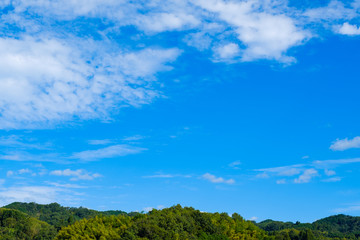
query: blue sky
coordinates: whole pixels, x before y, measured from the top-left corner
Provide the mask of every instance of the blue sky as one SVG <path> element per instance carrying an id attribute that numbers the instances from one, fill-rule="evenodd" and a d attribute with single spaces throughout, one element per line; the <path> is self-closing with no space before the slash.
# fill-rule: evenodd
<path id="1" fill-rule="evenodd" d="M 0 0 L 0 161 L 0 206 L 16 201 L 45 203 L 56 202 L 66 206 L 81 206 L 102 210 L 144 211 L 180 204 L 211 212 L 237 212 L 246 218 L 259 221 L 267 219 L 308 222 L 338 213 L 360 215 L 360 138 L 359 111 L 360 1 L 301 1 L 269 0 L 185 0 L 159 1 L 93 0 L 89 1 L 31 0 Z"/>

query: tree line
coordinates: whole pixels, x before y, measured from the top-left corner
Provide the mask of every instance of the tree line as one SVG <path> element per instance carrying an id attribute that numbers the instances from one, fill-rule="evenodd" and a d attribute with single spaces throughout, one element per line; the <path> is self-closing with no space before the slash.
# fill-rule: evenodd
<path id="1" fill-rule="evenodd" d="M 257 223 L 246 220 L 236 213 L 230 216 L 226 213 L 211 213 L 201 212 L 191 207 L 184 207 L 177 205 L 160 210 L 153 210 L 148 213 L 128 213 L 121 211 L 97 211 L 84 208 L 73 208 L 63 207 L 56 203 L 45 205 L 33 203 L 13 203 L 0 209 L 0 239 L 13 239 L 60 240 L 69 239 L 74 240 L 78 239 L 115 240 L 121 239 L 128 240 L 255 240 L 313 240 L 317 239 L 332 240 L 360 239 L 360 217 L 354 217 L 343 215 L 337 215 L 322 219 L 312 223 L 296 223 L 267 220 Z"/>

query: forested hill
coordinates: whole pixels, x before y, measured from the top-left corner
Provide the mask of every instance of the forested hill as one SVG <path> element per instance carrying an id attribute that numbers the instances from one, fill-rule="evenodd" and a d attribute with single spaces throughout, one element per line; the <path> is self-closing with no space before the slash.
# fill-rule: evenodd
<path id="1" fill-rule="evenodd" d="M 4 206 L 4 208 L 9 209 L 15 209 L 20 211 L 47 223 L 53 226 L 58 230 L 62 227 L 66 226 L 75 222 L 75 221 L 100 215 L 106 215 L 104 216 L 113 215 L 127 215 L 127 213 L 123 211 L 98 211 L 85 208 L 81 207 L 77 208 L 71 207 L 64 207 L 57 203 L 53 203 L 44 205 L 40 204 L 32 203 L 27 203 L 15 202 L 8 205 Z"/>
<path id="2" fill-rule="evenodd" d="M 56 203 L 45 205 L 33 203 L 21 203 L 15 202 L 0 209 L 0 239 L 10 240 L 15 239 L 22 239 L 27 240 L 34 239 L 39 240 L 88 239 L 111 240 L 123 239 L 130 240 L 171 240 L 175 239 L 182 240 L 207 240 L 293 240 L 334 239 L 338 240 L 353 239 L 360 239 L 360 217 L 354 217 L 343 215 L 338 215 L 325 218 L 312 223 L 286 222 L 267 220 L 256 224 L 251 221 L 247 221 L 238 214 L 229 215 L 225 213 L 205 213 L 195 209 L 178 205 L 160 210 L 153 210 L 148 213 L 128 213 L 121 211 L 97 211 L 84 208 L 75 208 L 63 207 Z"/>
<path id="3" fill-rule="evenodd" d="M 343 238 L 360 239 L 360 217 L 356 217 L 340 214 L 321 219 L 316 221 L 312 223 L 303 223 L 295 222 L 297 223 L 267 220 L 257 223 L 260 228 L 270 233 L 275 232 L 287 232 L 283 230 L 289 229 L 304 230 L 308 229 L 315 233 L 331 238 Z"/>

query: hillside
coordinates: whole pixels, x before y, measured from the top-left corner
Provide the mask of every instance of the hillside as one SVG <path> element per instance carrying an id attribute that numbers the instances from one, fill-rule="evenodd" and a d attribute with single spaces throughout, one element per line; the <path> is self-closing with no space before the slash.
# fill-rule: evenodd
<path id="1" fill-rule="evenodd" d="M 235 213 L 230 217 L 227 213 L 205 213 L 190 207 L 183 207 L 178 205 L 160 210 L 153 210 L 148 213 L 128 213 L 121 211 L 97 211 L 81 207 L 77 208 L 63 207 L 56 203 L 44 205 L 33 203 L 23 203 L 15 202 L 0 209 L 0 239 L 22 239 L 26 240 L 35 239 L 43 240 L 84 239 L 115 240 L 119 239 L 148 240 L 176 239 L 225 240 L 311 240 L 315 239 L 324 240 L 331 240 L 360 239 L 360 217 L 341 215 L 332 216 L 310 223 L 297 223 L 268 220 L 257 223 L 243 219 L 239 214 Z"/>
<path id="2" fill-rule="evenodd" d="M 314 235 L 320 237 L 337 238 L 360 239 L 360 217 L 356 217 L 340 214 L 321 219 L 316 221 L 312 223 L 298 223 L 275 221 L 269 219 L 256 224 L 257 226 L 271 234 L 275 235 L 280 232 L 291 229 L 298 230 L 304 230 L 308 229 L 312 231 Z"/>
<path id="3" fill-rule="evenodd" d="M 4 206 L 4 208 L 18 210 L 40 220 L 52 225 L 59 231 L 62 227 L 66 226 L 84 218 L 88 218 L 93 217 L 100 215 L 125 215 L 128 213 L 121 211 L 106 211 L 102 212 L 81 207 L 77 208 L 69 207 L 64 207 L 57 203 L 45 204 L 27 203 L 15 202 L 8 205 Z"/>
<path id="4" fill-rule="evenodd" d="M 16 210 L 10 209 L 0 208 L 0 239 L 5 240 L 10 240 L 19 239 L 28 240 L 33 239 L 37 240 L 44 239 L 52 239 L 56 236 L 56 231 L 54 227 L 44 222 L 32 217 L 28 216 L 28 215 Z"/>

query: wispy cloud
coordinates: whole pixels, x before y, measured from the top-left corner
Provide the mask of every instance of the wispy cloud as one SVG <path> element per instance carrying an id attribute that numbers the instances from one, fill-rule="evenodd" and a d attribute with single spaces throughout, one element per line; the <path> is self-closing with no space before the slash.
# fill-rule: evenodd
<path id="1" fill-rule="evenodd" d="M 325 174 L 325 175 L 330 176 L 336 175 L 336 172 L 334 170 L 330 170 L 326 169 L 324 170 Z"/>
<path id="2" fill-rule="evenodd" d="M 347 6 L 339 1 L 332 1 L 325 7 L 299 10 L 288 6 L 288 1 L 263 1 L 259 0 L 237 1 L 214 0 L 184 1 L 147 1 L 139 3 L 135 1 L 93 0 L 85 4 L 81 1 L 70 1 L 65 4 L 61 0 L 21 1 L 2 1 L 1 6 L 11 5 L 13 10 L 3 14 L 0 28 L 5 29 L 0 41 L 0 129 L 44 128 L 73 121 L 83 121 L 92 119 L 108 121 L 123 107 L 131 106 L 136 107 L 150 103 L 158 97 L 162 96 L 157 83 L 158 74 L 172 69 L 171 65 L 181 54 L 183 50 L 178 49 L 179 43 L 163 48 L 146 45 L 137 45 L 139 39 L 153 39 L 156 34 L 178 31 L 179 40 L 201 51 L 213 51 L 213 60 L 232 62 L 266 59 L 289 64 L 297 60 L 288 54 L 291 48 L 304 44 L 311 38 L 317 35 L 316 23 L 320 25 L 339 26 L 335 32 L 339 34 L 354 35 L 359 34 L 359 27 L 348 22 L 358 16 L 358 3 Z M 132 26 L 136 31 L 130 37 L 130 43 L 118 43 L 113 39 L 122 38 L 122 27 Z M 94 24 L 93 30 L 86 29 L 86 38 L 80 38 L 84 35 L 85 29 L 70 27 L 72 20 L 80 26 L 85 25 L 90 21 Z M 95 23 L 97 19 L 105 20 L 100 23 Z M 35 22 L 32 17 L 42 20 Z M 23 29 L 18 31 L 8 29 Z"/>
<path id="3" fill-rule="evenodd" d="M 339 165 L 349 164 L 356 163 L 360 163 L 360 158 L 347 158 L 349 159 L 344 159 L 326 160 L 317 160 L 312 162 L 313 165 L 317 167 L 322 168 L 335 167 Z"/>
<path id="4" fill-rule="evenodd" d="M 230 162 L 229 167 L 230 167 L 234 169 L 239 169 L 239 167 L 241 164 L 241 162 L 239 161 L 235 161 L 231 163 Z"/>
<path id="5" fill-rule="evenodd" d="M 342 178 L 340 177 L 333 177 L 331 178 L 321 180 L 324 182 L 338 182 L 342 180 Z"/>
<path id="6" fill-rule="evenodd" d="M 147 137 L 140 135 L 135 135 L 133 136 L 126 137 L 121 140 L 126 141 L 136 141 L 141 140 Z"/>
<path id="7" fill-rule="evenodd" d="M 353 205 L 343 208 L 338 208 L 333 210 L 333 212 L 338 213 L 344 213 L 355 212 L 359 212 L 360 210 L 360 204 L 355 204 L 357 205 Z"/>
<path id="8" fill-rule="evenodd" d="M 299 164 L 295 165 L 286 166 L 270 168 L 258 169 L 254 171 L 262 172 L 268 174 L 273 174 L 277 176 L 292 176 L 297 175 L 304 169 L 305 165 L 303 164 Z"/>
<path id="9" fill-rule="evenodd" d="M 138 51 L 128 52 L 120 51 L 116 53 L 109 52 L 102 46 L 97 46 L 95 42 L 80 40 L 68 40 L 43 37 L 39 40 L 29 36 L 22 38 L 15 39 L 9 38 L 0 38 L 0 76 L 0 128 L 6 129 L 13 128 L 39 128 L 48 127 L 54 123 L 77 119 L 108 119 L 111 114 L 111 110 L 115 104 L 119 106 L 138 106 L 149 103 L 160 94 L 148 87 L 154 80 L 153 75 L 160 71 L 165 71 L 171 68 L 165 64 L 174 60 L 181 54 L 178 49 L 161 49 L 149 48 Z M 91 59 L 93 55 L 97 56 L 96 60 Z M 83 47 L 89 45 L 89 50 Z M 42 62 L 46 61 L 46 67 Z"/>
<path id="10" fill-rule="evenodd" d="M 294 179 L 294 182 L 297 183 L 307 183 L 311 181 L 311 179 L 317 176 L 319 176 L 318 171 L 316 169 L 310 168 L 312 169 L 306 169 L 298 178 Z"/>
<path id="11" fill-rule="evenodd" d="M 56 187 L 74 189 L 80 189 L 87 188 L 87 186 L 83 186 L 76 184 L 65 184 L 54 182 L 46 182 L 46 184 L 51 185 Z"/>
<path id="12" fill-rule="evenodd" d="M 9 136 L 4 136 L 0 137 L 0 144 L 1 146 L 5 146 L 9 148 L 24 149 L 36 149 L 41 150 L 48 149 L 50 145 L 50 143 L 40 143 L 36 142 L 36 139 L 28 139 L 25 137 L 17 135 L 7 135 Z"/>
<path id="13" fill-rule="evenodd" d="M 210 182 L 215 183 L 233 184 L 235 183 L 235 180 L 233 179 L 227 179 L 227 180 L 221 177 L 216 177 L 216 176 L 209 173 L 204 173 L 206 174 L 202 175 L 202 179 L 204 179 Z"/>
<path id="14" fill-rule="evenodd" d="M 284 179 L 279 179 L 281 180 L 277 180 L 276 183 L 277 184 L 286 184 L 286 180 Z"/>
<path id="15" fill-rule="evenodd" d="M 62 176 L 71 177 L 70 179 L 71 181 L 86 180 L 93 180 L 96 178 L 102 177 L 100 174 L 96 173 L 90 173 L 85 170 L 81 169 L 76 170 L 66 169 L 64 170 L 55 170 L 50 172 L 49 174 L 55 176 Z"/>
<path id="16" fill-rule="evenodd" d="M 107 147 L 99 149 L 93 150 L 88 150 L 80 152 L 75 153 L 69 158 L 75 159 L 79 159 L 83 161 L 93 161 L 101 159 L 120 157 L 123 156 L 140 153 L 148 149 L 144 148 L 136 147 L 129 145 L 124 144 L 120 144 L 118 145 L 114 145 Z"/>
<path id="17" fill-rule="evenodd" d="M 338 139 L 332 143 L 332 144 L 330 147 L 331 150 L 338 151 L 342 151 L 353 148 L 360 148 L 360 137 L 358 136 L 359 137 L 355 137 L 352 139 L 344 138 L 346 139 Z"/>
<path id="18" fill-rule="evenodd" d="M 21 187 L 11 187 L 6 189 L 0 190 L 0 203 L 2 206 L 13 202 L 36 202 L 42 204 L 46 204 L 57 201 L 59 192 L 62 192 L 62 190 L 58 188 L 43 186 L 25 186 Z"/>
<path id="19" fill-rule="evenodd" d="M 313 178 L 318 177 L 323 182 L 337 182 L 342 180 L 342 177 L 336 176 L 337 174 L 334 169 L 342 165 L 349 164 L 360 163 L 360 158 L 351 158 L 347 159 L 323 160 L 317 160 L 303 164 L 297 164 L 285 166 L 270 168 L 256 169 L 253 171 L 258 172 L 255 177 L 260 179 L 262 178 L 264 179 L 276 177 L 277 178 L 281 177 L 281 179 L 276 180 L 278 184 L 283 182 L 284 179 L 286 182 L 301 183 L 309 183 Z M 287 180 L 292 179 L 292 182 Z M 324 174 L 320 174 L 321 171 Z M 327 176 L 329 178 L 323 178 Z"/>
<path id="20" fill-rule="evenodd" d="M 87 142 L 91 145 L 107 145 L 112 143 L 113 141 L 114 140 L 106 139 L 102 139 L 100 140 L 90 140 Z"/>
<path id="21" fill-rule="evenodd" d="M 176 177 L 185 178 L 189 178 L 193 177 L 191 175 L 175 174 L 154 174 L 156 175 L 143 176 L 143 178 L 178 178 Z"/>

